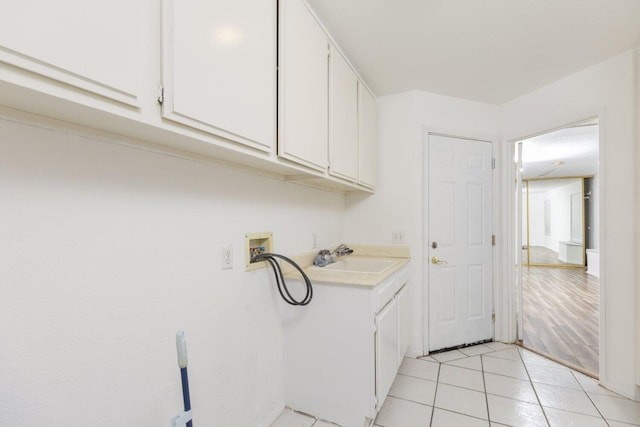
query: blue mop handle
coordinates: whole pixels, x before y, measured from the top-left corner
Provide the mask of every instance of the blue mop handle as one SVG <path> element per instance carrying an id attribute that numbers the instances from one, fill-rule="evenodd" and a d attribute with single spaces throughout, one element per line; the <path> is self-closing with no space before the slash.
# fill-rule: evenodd
<path id="1" fill-rule="evenodd" d="M 179 331 L 176 336 L 176 342 L 178 357 L 178 362 L 181 371 L 182 389 L 183 393 L 184 411 L 186 412 L 191 410 L 189 387 L 188 379 L 187 366 L 188 361 L 187 357 L 186 342 L 183 331 Z M 192 420 L 189 420 L 186 424 L 187 427 L 193 427 Z"/>
<path id="2" fill-rule="evenodd" d="M 182 387 L 183 391 L 183 396 L 184 408 L 185 412 L 191 409 L 189 389 L 187 369 L 186 367 L 182 368 L 181 369 Z M 190 420 L 186 423 L 186 427 L 192 427 L 192 420 Z"/>

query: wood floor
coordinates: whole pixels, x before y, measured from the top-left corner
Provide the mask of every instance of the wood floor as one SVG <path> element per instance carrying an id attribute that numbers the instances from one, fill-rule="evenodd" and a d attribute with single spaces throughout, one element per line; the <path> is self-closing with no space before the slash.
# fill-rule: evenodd
<path id="1" fill-rule="evenodd" d="M 526 265 L 528 261 L 528 255 L 531 264 L 548 264 L 569 265 L 568 263 L 559 260 L 559 256 L 558 252 L 553 251 L 545 247 L 537 246 L 529 246 L 529 255 L 526 248 L 522 250 L 522 260 L 524 265 Z"/>
<path id="2" fill-rule="evenodd" d="M 584 269 L 553 268 L 547 267 L 523 267 L 523 345 L 548 354 L 591 373 L 596 376 L 598 372 L 599 314 L 599 279 L 586 273 Z"/>

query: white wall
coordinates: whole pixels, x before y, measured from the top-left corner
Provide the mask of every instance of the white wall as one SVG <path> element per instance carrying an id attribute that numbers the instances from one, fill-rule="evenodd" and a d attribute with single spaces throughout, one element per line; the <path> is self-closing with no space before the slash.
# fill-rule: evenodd
<path id="1" fill-rule="evenodd" d="M 571 198 L 573 194 L 582 193 L 582 185 L 580 180 L 575 180 L 574 182 L 555 188 L 544 193 L 544 200 L 550 200 L 551 235 L 547 236 L 545 244 L 548 249 L 559 252 L 559 243 L 562 241 L 571 241 Z"/>
<path id="2" fill-rule="evenodd" d="M 530 246 L 545 246 L 545 226 L 544 211 L 545 193 L 539 192 L 529 192 L 529 229 L 528 233 Z M 523 231 L 522 241 L 526 244 L 527 240 L 527 228 L 526 201 L 525 199 L 523 209 Z M 523 195 L 523 200 L 526 196 L 526 191 Z"/>
<path id="3" fill-rule="evenodd" d="M 410 286 L 411 298 L 414 305 L 410 354 L 423 354 L 423 315 L 424 282 L 422 261 L 425 255 L 423 245 L 424 224 L 423 209 L 423 162 L 424 130 L 447 133 L 458 136 L 493 139 L 499 134 L 499 107 L 485 104 L 417 91 L 412 91 L 378 98 L 378 114 L 380 121 L 379 183 L 376 193 L 369 197 L 354 195 L 347 196 L 346 241 L 368 242 L 379 244 L 391 244 L 391 231 L 404 231 L 406 242 L 410 247 L 412 259 Z"/>
<path id="4" fill-rule="evenodd" d="M 83 136 L 0 120 L 0 327 L 0 426 L 114 426 L 118 425 L 169 426 L 170 418 L 182 410 L 181 389 L 175 349 L 175 332 L 183 328 L 187 335 L 194 424 L 204 426 L 260 426 L 271 420 L 284 406 L 281 303 L 268 270 L 244 273 L 244 233 L 252 231 L 274 231 L 275 250 L 288 255 L 310 250 L 312 233 L 317 232 L 320 246 L 343 241 L 344 196 L 284 183 L 214 164 L 148 152 Z M 234 249 L 234 270 L 221 270 L 221 247 L 232 244 Z"/>
<path id="5" fill-rule="evenodd" d="M 600 219 L 603 225 L 600 231 L 601 275 L 603 299 L 601 310 L 604 317 L 604 328 L 601 332 L 601 349 L 606 348 L 606 352 L 601 352 L 601 380 L 607 386 L 628 396 L 640 396 L 635 386 L 636 354 L 636 313 L 638 309 L 635 297 L 637 278 L 633 260 L 637 258 L 634 231 L 636 224 L 636 207 L 634 201 L 636 194 L 635 155 L 636 133 L 636 83 L 637 75 L 635 51 L 629 51 L 556 82 L 506 104 L 502 108 L 504 128 L 504 140 L 515 140 L 597 115 L 600 117 Z M 606 339 L 606 346 L 602 345 L 602 339 Z"/>

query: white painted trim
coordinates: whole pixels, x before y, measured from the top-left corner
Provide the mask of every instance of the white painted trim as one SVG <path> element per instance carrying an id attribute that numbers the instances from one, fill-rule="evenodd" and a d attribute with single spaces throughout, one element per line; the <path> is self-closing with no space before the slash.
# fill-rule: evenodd
<path id="1" fill-rule="evenodd" d="M 501 181 L 498 173 L 501 160 L 497 147 L 498 139 L 493 137 L 458 136 L 456 131 L 438 131 L 423 124 L 422 131 L 422 172 L 423 176 L 422 185 L 422 210 L 421 215 L 422 239 L 421 239 L 423 255 L 421 260 L 423 280 L 421 288 L 422 294 L 422 323 L 423 355 L 429 354 L 429 317 L 428 313 L 429 301 L 429 265 L 424 254 L 428 253 L 428 244 L 429 240 L 427 222 L 429 207 L 427 191 L 429 187 L 428 174 L 428 153 L 429 135 L 435 135 L 482 142 L 492 144 L 492 154 L 496 159 L 496 167 L 493 173 L 492 185 L 493 225 L 494 235 L 499 230 L 500 218 L 497 214 L 501 201 L 502 193 L 498 185 Z M 503 265 L 500 253 L 504 251 L 499 239 L 496 235 L 496 245 L 493 251 L 493 281 L 492 286 L 493 298 L 493 309 L 496 314 L 496 322 L 494 326 L 494 339 L 499 340 L 496 333 L 497 321 L 502 309 L 497 303 L 496 296 L 499 289 L 499 272 Z"/>
<path id="2" fill-rule="evenodd" d="M 515 150 L 515 145 L 513 141 L 507 141 L 502 144 L 500 167 L 501 177 L 500 175 L 501 202 L 497 210 L 500 214 L 499 223 L 502 227 L 498 226 L 498 265 L 497 288 L 495 296 L 496 302 L 496 322 L 495 326 L 496 340 L 509 343 L 517 341 L 517 334 L 516 288 L 512 285 L 516 277 L 514 269 L 515 259 L 514 249 L 515 243 L 515 221 L 513 209 L 515 202 L 512 184 L 512 180 L 517 168 L 513 161 Z"/>
<path id="3" fill-rule="evenodd" d="M 600 274 L 599 278 L 600 290 L 599 349 L 599 382 L 603 384 L 608 384 L 607 359 L 606 334 L 606 292 L 601 291 L 606 288 L 606 264 L 607 253 L 605 244 L 606 228 L 606 205 L 605 194 L 606 184 L 605 161 L 606 156 L 605 125 L 606 127 L 604 108 L 597 113 L 599 125 L 599 166 L 598 170 L 599 192 L 599 233 L 600 259 Z"/>
<path id="4" fill-rule="evenodd" d="M 515 232 L 514 239 L 515 245 L 512 245 L 512 262 L 516 267 L 514 283 L 516 287 L 515 296 L 516 302 L 516 339 L 522 340 L 524 332 L 523 323 L 523 303 L 522 280 L 523 275 L 522 266 L 521 250 L 523 242 L 523 232 L 524 210 L 522 206 L 524 200 L 523 196 L 522 169 L 522 157 L 523 143 L 520 141 L 510 144 L 513 151 L 518 153 L 518 161 L 513 164 L 511 176 L 516 176 L 516 191 L 515 202 L 520 204 L 516 208 L 518 215 L 514 214 L 513 218 L 515 222 L 511 226 L 512 232 Z"/>
<path id="5" fill-rule="evenodd" d="M 636 48 L 636 126 L 635 124 L 636 133 L 636 165 L 640 165 L 640 151 L 637 147 L 640 147 L 640 43 Z M 636 355 L 636 400 L 640 400 L 640 282 L 636 288 Z M 636 216 L 640 218 L 640 184 L 640 169 L 636 167 Z M 640 260 L 640 219 L 637 219 L 635 228 L 636 230 L 636 246 L 635 250 L 636 256 L 636 266 Z M 639 281 L 640 268 L 636 267 L 635 274 L 636 280 Z"/>
<path id="6" fill-rule="evenodd" d="M 599 238 L 601 250 L 600 255 L 600 289 L 606 289 L 606 253 L 605 238 L 606 234 L 605 185 L 606 176 L 605 171 L 605 153 L 606 149 L 605 138 L 605 113 L 603 108 L 596 112 L 589 112 L 575 116 L 562 124 L 554 123 L 548 126 L 547 130 L 539 131 L 525 136 L 509 139 L 506 143 L 506 150 L 512 160 L 515 153 L 515 142 L 524 140 L 571 126 L 592 118 L 598 118 L 599 130 L 599 168 L 598 172 L 600 201 L 599 202 Z M 606 362 L 607 358 L 606 339 L 606 292 L 600 291 L 599 322 L 599 380 L 601 384 L 607 385 L 607 377 Z M 509 276 L 514 278 L 515 270 L 515 256 L 513 248 L 515 248 L 515 237 L 513 230 L 515 215 L 513 208 L 515 201 L 512 192 L 506 191 L 506 201 L 505 205 L 509 210 L 509 221 L 503 221 L 503 233 L 511 235 L 509 243 L 510 251 Z M 514 298 L 510 309 L 514 315 L 510 327 L 516 331 L 516 303 Z M 511 173 L 507 173 L 503 180 L 503 188 L 507 188 L 514 176 L 513 166 Z M 510 294 L 510 282 L 506 282 L 501 292 L 503 295 Z"/>
<path id="7" fill-rule="evenodd" d="M 422 157 L 423 161 L 422 166 L 422 208 L 421 217 L 422 237 L 421 241 L 422 245 L 422 256 L 420 261 L 422 266 L 422 275 L 423 277 L 421 289 L 422 295 L 422 304 L 421 309 L 423 329 L 422 328 L 423 355 L 429 354 L 429 316 L 428 312 L 429 302 L 429 285 L 428 264 L 425 262 L 426 258 L 426 247 L 428 244 L 428 229 L 425 225 L 427 222 L 427 217 L 429 210 L 429 199 L 426 193 L 429 186 L 428 172 L 429 156 L 428 146 L 430 133 L 426 127 L 423 127 L 422 134 Z"/>

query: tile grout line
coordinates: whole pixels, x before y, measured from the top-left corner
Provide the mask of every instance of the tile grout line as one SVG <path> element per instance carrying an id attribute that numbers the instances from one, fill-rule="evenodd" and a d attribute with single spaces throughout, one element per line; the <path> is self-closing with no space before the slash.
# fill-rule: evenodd
<path id="1" fill-rule="evenodd" d="M 600 416 L 605 422 L 609 427 L 610 425 L 608 421 L 604 416 L 589 394 L 584 388 L 582 384 L 578 379 L 575 374 L 573 370 L 569 371 L 580 387 L 594 407 Z"/>
<path id="2" fill-rule="evenodd" d="M 449 365 L 449 361 L 444 363 L 440 362 L 440 366 L 446 365 L 451 367 L 463 369 L 475 372 L 479 372 L 483 375 L 482 360 L 482 355 L 497 351 L 500 351 L 504 349 L 496 350 L 491 349 L 489 352 L 473 355 L 460 359 L 450 360 L 453 361 L 467 359 L 474 357 L 479 357 L 481 365 L 481 370 L 479 371 L 475 369 L 470 368 L 466 368 L 453 365 Z M 487 407 L 487 419 L 482 418 L 474 415 L 449 409 L 446 409 L 438 407 L 437 409 L 448 412 L 479 420 L 486 421 L 490 423 L 488 411 Z M 470 391 L 475 392 L 481 393 L 481 391 L 458 385 L 443 383 L 445 385 L 452 387 L 459 388 Z M 483 385 L 484 389 L 485 399 L 487 399 L 486 386 L 484 386 L 484 377 L 483 379 Z M 435 396 L 434 399 L 433 411 L 435 412 L 436 407 L 435 404 Z M 439 384 L 439 377 L 440 371 L 439 369 L 437 385 Z"/>
<path id="3" fill-rule="evenodd" d="M 601 412 L 589 394 L 580 382 L 576 376 L 576 373 L 583 375 L 585 375 L 568 367 L 562 366 L 561 368 L 568 371 L 576 381 L 579 387 L 579 389 L 568 387 L 567 386 L 536 381 L 535 383 L 544 386 L 554 387 L 555 388 L 573 391 L 582 391 L 593 405 L 601 419 L 609 426 L 609 422 L 608 421 Z M 598 416 L 596 416 L 573 410 L 553 407 L 549 405 L 549 408 L 563 412 L 598 418 Z M 554 369 L 560 369 L 554 366 L 549 366 L 533 362 L 529 362 L 533 365 L 538 367 Z M 537 392 L 533 380 L 529 379 L 538 400 Z M 526 371 L 529 376 L 527 363 L 522 359 Z M 543 412 L 545 407 L 539 402 Z M 522 356 L 523 352 L 519 350 L 518 353 Z M 520 349 L 527 351 L 527 349 L 520 347 Z M 499 375 L 498 373 L 493 375 Z M 530 403 L 529 401 L 524 403 Z M 593 393 L 596 394 L 600 393 Z"/>
<path id="4" fill-rule="evenodd" d="M 508 349 L 492 349 L 484 353 L 468 355 L 459 359 L 454 359 L 446 362 L 423 360 L 426 362 L 438 364 L 436 377 L 435 381 L 426 378 L 405 374 L 398 372 L 397 375 L 422 381 L 435 382 L 435 387 L 429 426 L 433 426 L 435 415 L 435 409 L 492 423 L 489 409 L 488 398 L 490 394 L 495 396 L 508 398 L 525 403 L 536 405 L 531 402 L 487 392 L 486 375 L 490 374 L 500 377 L 509 378 L 514 380 L 527 382 L 531 387 L 548 426 L 550 422 L 544 406 L 542 404 L 540 398 L 529 371 L 529 367 L 569 370 L 572 378 L 578 383 L 578 388 L 573 388 L 562 385 L 550 384 L 543 382 L 535 382 L 535 384 L 573 391 L 582 391 L 595 408 L 598 415 L 594 415 L 576 410 L 564 409 L 559 407 L 549 406 L 546 409 L 595 418 L 599 418 L 604 421 L 606 426 L 610 426 L 611 421 L 607 420 L 586 389 L 586 385 L 581 382 L 578 376 L 583 374 L 566 366 L 556 367 L 543 364 L 539 364 L 534 361 L 528 363 L 524 359 L 524 355 L 528 353 L 526 349 L 512 345 L 518 355 L 518 360 L 496 357 L 492 354 Z M 483 391 L 485 395 L 485 402 L 487 413 L 487 420 L 482 418 L 462 412 L 436 407 L 437 394 L 440 389 L 440 379 L 443 365 L 471 372 L 481 372 L 483 381 Z M 485 360 L 484 356 L 503 361 L 521 361 L 528 379 L 524 379 L 498 373 L 485 371 L 484 364 Z M 451 365 L 448 363 L 472 358 L 478 357 L 480 364 L 480 370 L 462 366 Z M 312 415 L 288 408 L 293 412 L 309 417 L 312 421 L 311 427 L 318 427 L 323 420 Z M 443 382 L 442 384 L 453 387 L 476 392 L 480 390 Z M 388 394 L 392 397 L 419 405 L 430 406 L 424 403 Z M 623 398 L 621 395 L 608 396 L 617 399 Z M 601 395 L 594 391 L 594 395 Z M 420 361 L 419 357 L 414 359 Z"/>
<path id="5" fill-rule="evenodd" d="M 435 383 L 436 381 L 431 380 L 426 378 L 413 375 L 403 374 L 405 373 L 398 372 L 396 376 L 397 379 L 397 376 L 402 376 L 410 378 L 412 378 Z"/>
<path id="6" fill-rule="evenodd" d="M 575 374 L 578 373 L 582 375 L 585 375 L 571 368 L 562 365 L 562 369 L 567 370 L 576 381 L 580 388 L 578 389 L 573 388 L 562 385 L 541 382 L 535 381 L 540 385 L 553 387 L 563 389 L 565 390 L 580 391 L 584 392 L 587 397 L 594 407 L 602 420 L 604 420 L 608 427 L 609 423 L 602 413 L 578 379 Z M 595 416 L 572 410 L 559 408 L 549 407 L 549 408 L 565 412 L 598 418 Z M 532 362 L 531 365 L 553 369 L 560 369 L 553 366 L 550 366 L 539 364 Z M 523 363 L 528 373 L 527 365 L 523 359 Z M 534 385 L 534 390 L 537 398 L 537 392 Z M 532 386 L 534 382 L 531 380 Z M 540 405 L 543 409 L 544 412 L 544 407 Z M 524 350 L 528 350 L 526 349 L 520 347 Z"/>
<path id="7" fill-rule="evenodd" d="M 396 399 L 401 400 L 408 402 L 414 403 L 418 405 L 427 406 L 432 407 L 432 405 L 425 404 L 425 403 L 414 400 L 408 398 L 396 396 L 389 394 L 388 397 L 391 397 Z"/>
<path id="8" fill-rule="evenodd" d="M 526 373 L 529 380 L 530 385 L 533 390 L 544 417 L 546 422 L 549 427 L 551 425 L 550 424 L 545 410 L 539 398 L 538 393 L 535 387 L 531 378 L 526 364 L 519 349 L 517 349 L 518 353 L 519 356 Z"/>
<path id="9" fill-rule="evenodd" d="M 484 368 L 484 364 L 482 354 L 480 357 L 480 362 L 482 370 L 483 385 L 485 397 L 485 401 L 487 410 L 487 419 L 490 426 L 491 424 L 491 416 L 489 408 L 488 399 L 488 395 L 486 385 L 485 373 Z"/>
<path id="10" fill-rule="evenodd" d="M 511 346 L 517 353 L 517 359 L 497 358 L 497 360 L 520 362 L 525 369 L 526 379 L 486 371 L 484 367 L 484 356 L 495 358 L 493 353 L 507 349 L 495 349 L 481 354 L 467 355 L 462 358 L 445 362 L 435 361 L 438 365 L 432 407 L 432 411 L 428 425 L 433 427 L 435 420 L 435 409 L 481 420 L 491 422 L 488 401 L 488 395 L 494 393 L 488 393 L 486 383 L 486 375 L 490 373 L 498 377 L 502 377 L 525 382 L 533 389 L 536 399 L 534 403 L 518 399 L 513 399 L 533 406 L 537 403 L 542 412 L 548 427 L 550 422 L 544 406 L 542 404 L 529 371 L 529 367 L 534 367 L 554 369 L 561 368 L 570 372 L 571 376 L 578 384 L 578 388 L 573 388 L 562 385 L 542 383 L 534 383 L 546 386 L 573 391 L 581 391 L 586 394 L 589 400 L 596 409 L 598 415 L 587 414 L 578 410 L 573 410 L 550 407 L 546 408 L 572 414 L 603 419 L 605 425 L 610 426 L 609 422 L 600 411 L 591 398 L 585 387 L 577 378 L 580 373 L 564 366 L 558 367 L 532 362 L 530 366 L 528 362 L 524 361 L 524 357 L 527 351 L 516 346 Z M 481 372 L 483 376 L 483 386 L 487 411 L 487 420 L 462 412 L 436 407 L 437 393 L 442 390 L 440 386 L 443 364 L 465 371 L 474 372 Z M 478 356 L 482 370 L 461 366 L 452 365 L 448 362 L 467 359 Z M 426 378 L 409 375 L 398 372 L 399 375 L 414 379 L 433 383 L 434 381 Z M 442 382 L 445 385 L 475 392 L 479 390 Z M 394 396 L 390 394 L 390 396 L 416 404 L 426 406 L 430 405 L 400 397 Z M 319 419 L 311 426 L 314 427 L 318 425 Z M 431 360 L 423 360 L 433 364 Z"/>
<path id="11" fill-rule="evenodd" d="M 442 364 L 441 362 L 438 362 L 438 372 L 436 380 L 436 387 L 434 392 L 434 396 L 431 415 L 429 422 L 429 426 L 432 426 L 433 422 L 434 415 L 436 407 L 435 405 L 437 396 L 439 382 L 440 372 Z"/>

